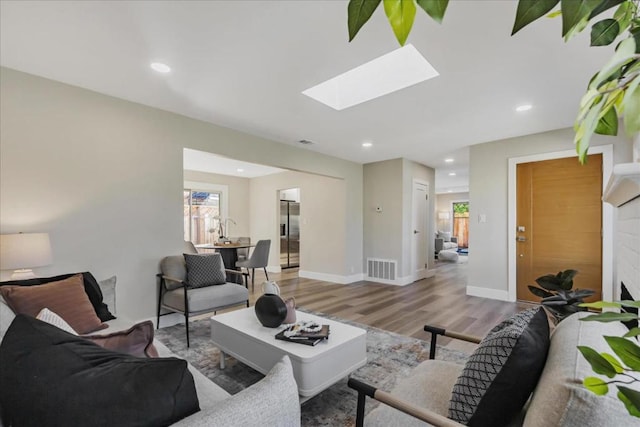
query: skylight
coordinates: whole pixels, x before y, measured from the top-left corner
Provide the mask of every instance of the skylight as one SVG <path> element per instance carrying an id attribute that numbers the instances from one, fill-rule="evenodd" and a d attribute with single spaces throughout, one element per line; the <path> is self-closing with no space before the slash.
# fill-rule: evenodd
<path id="1" fill-rule="evenodd" d="M 440 75 L 433 67 L 410 43 L 402 47 L 308 89 L 301 93 L 337 110 L 341 110 L 402 89 Z"/>

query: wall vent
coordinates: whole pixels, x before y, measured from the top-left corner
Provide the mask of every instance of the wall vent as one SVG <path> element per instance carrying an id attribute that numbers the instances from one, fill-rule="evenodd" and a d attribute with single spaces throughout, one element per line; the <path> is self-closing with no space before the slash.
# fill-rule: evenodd
<path id="1" fill-rule="evenodd" d="M 372 258 L 367 258 L 367 277 L 373 279 L 382 279 L 386 280 L 395 281 L 397 272 L 397 260 L 380 259 Z"/>

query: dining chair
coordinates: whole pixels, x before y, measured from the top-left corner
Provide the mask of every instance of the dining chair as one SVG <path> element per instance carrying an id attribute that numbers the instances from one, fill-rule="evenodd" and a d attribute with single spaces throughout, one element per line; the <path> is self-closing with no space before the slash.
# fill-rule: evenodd
<path id="1" fill-rule="evenodd" d="M 185 239 L 183 249 L 183 253 L 192 254 L 197 254 L 198 252 L 194 245 L 191 241 L 186 241 Z"/>
<path id="2" fill-rule="evenodd" d="M 252 292 L 254 291 L 255 283 L 255 268 L 263 268 L 267 279 L 269 280 L 266 268 L 268 262 L 271 240 L 259 240 L 250 256 L 247 260 L 236 262 L 236 267 L 245 268 L 250 271 L 252 287 Z"/>
<path id="3" fill-rule="evenodd" d="M 237 257 L 237 261 L 244 261 L 248 259 L 249 257 L 249 247 L 245 247 L 247 248 L 238 248 L 236 249 Z M 250 245 L 251 241 L 250 237 L 238 237 L 236 238 L 230 238 L 233 242 L 237 242 L 239 244 L 246 245 Z"/>

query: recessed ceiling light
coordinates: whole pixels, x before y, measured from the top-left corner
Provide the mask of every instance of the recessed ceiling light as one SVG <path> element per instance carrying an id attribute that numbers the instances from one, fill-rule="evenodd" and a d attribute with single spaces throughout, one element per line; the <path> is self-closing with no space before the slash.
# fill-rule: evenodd
<path id="1" fill-rule="evenodd" d="M 446 163 L 450 163 L 454 162 L 454 159 L 453 158 L 447 158 L 444 160 Z"/>
<path id="2" fill-rule="evenodd" d="M 324 82 L 303 91 L 302 93 L 336 110 L 341 110 L 402 89 L 440 75 L 412 44 L 407 45 L 370 61 Z"/>
<path id="3" fill-rule="evenodd" d="M 522 112 L 527 111 L 533 108 L 531 104 L 522 104 L 524 105 L 517 106 L 515 110 L 518 112 Z"/>
<path id="4" fill-rule="evenodd" d="M 373 144 L 370 142 L 363 142 L 362 145 L 362 147 L 367 148 L 372 147 Z"/>
<path id="5" fill-rule="evenodd" d="M 237 172 L 241 173 L 244 172 L 244 169 L 240 168 L 237 168 Z"/>
<path id="6" fill-rule="evenodd" d="M 456 173 L 455 172 L 451 172 L 447 175 L 452 176 L 456 176 Z"/>
<path id="7" fill-rule="evenodd" d="M 446 191 L 449 193 L 450 193 L 454 192 L 451 190 Z"/>
<path id="8" fill-rule="evenodd" d="M 153 70 L 158 72 L 161 73 L 169 73 L 172 69 L 167 65 L 163 63 L 155 62 L 150 64 L 150 66 Z"/>

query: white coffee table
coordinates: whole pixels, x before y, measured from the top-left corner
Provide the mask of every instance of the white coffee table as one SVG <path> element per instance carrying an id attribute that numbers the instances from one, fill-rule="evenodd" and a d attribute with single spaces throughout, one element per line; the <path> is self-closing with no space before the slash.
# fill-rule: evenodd
<path id="1" fill-rule="evenodd" d="M 310 346 L 275 339 L 275 335 L 283 328 L 269 328 L 261 326 L 252 307 L 251 307 L 211 317 L 211 335 L 213 342 L 221 351 L 220 366 L 224 370 L 224 356 L 227 354 L 266 375 L 285 354 L 291 359 L 294 374 L 302 401 L 309 399 L 335 383 L 366 363 L 366 330 L 303 312 L 297 311 L 297 320 L 312 320 L 322 324 L 330 325 L 330 338 L 314 346 Z"/>

